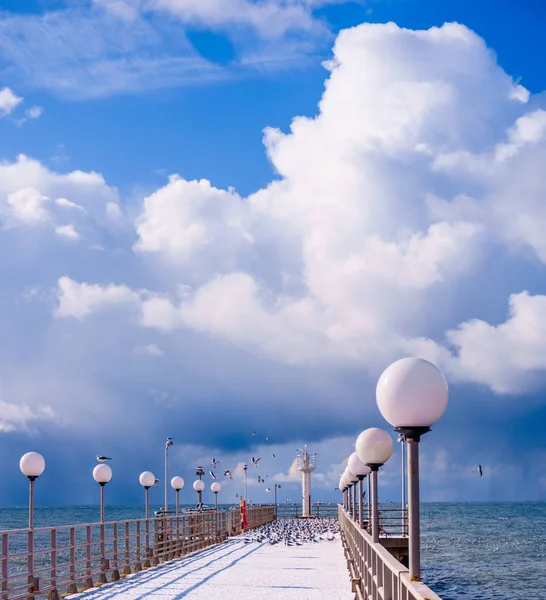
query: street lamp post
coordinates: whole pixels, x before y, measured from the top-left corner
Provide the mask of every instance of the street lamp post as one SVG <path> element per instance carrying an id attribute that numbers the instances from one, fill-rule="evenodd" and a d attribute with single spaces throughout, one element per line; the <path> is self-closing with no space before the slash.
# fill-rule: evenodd
<path id="1" fill-rule="evenodd" d="M 419 444 L 421 436 L 430 431 L 431 426 L 441 418 L 447 408 L 448 398 L 448 387 L 444 376 L 435 365 L 423 359 L 417 358 L 404 358 L 390 365 L 379 378 L 376 391 L 377 405 L 383 417 L 406 439 L 408 446 L 408 494 L 409 516 L 409 576 L 412 581 L 420 581 L 420 519 L 419 496 Z"/>
<path id="2" fill-rule="evenodd" d="M 406 536 L 406 455 L 406 440 L 404 434 L 399 434 L 397 440 L 401 445 L 401 484 L 402 522 L 402 536 Z"/>
<path id="3" fill-rule="evenodd" d="M 172 478 L 171 483 L 172 488 L 175 490 L 176 494 L 176 515 L 178 518 L 179 514 L 179 494 L 180 490 L 184 487 L 184 480 L 181 476 L 176 476 Z"/>
<path id="4" fill-rule="evenodd" d="M 104 503 L 104 488 L 107 483 L 111 480 L 112 476 L 112 470 L 108 464 L 102 463 L 95 466 L 93 470 L 93 477 L 100 487 L 100 518 L 102 524 L 105 520 Z"/>
<path id="5" fill-rule="evenodd" d="M 107 567 L 105 559 L 105 528 L 104 524 L 105 520 L 104 507 L 104 493 L 105 485 L 112 479 L 112 470 L 109 465 L 100 462 L 93 470 L 93 477 L 100 487 L 100 536 L 101 540 L 100 544 L 101 560 L 101 571 L 99 577 L 99 583 L 107 583 L 106 575 Z M 93 584 L 90 580 L 87 583 Z"/>
<path id="6" fill-rule="evenodd" d="M 393 446 L 391 436 L 385 431 L 378 428 L 370 428 L 363 431 L 358 437 L 355 444 L 355 448 L 358 458 L 370 468 L 372 512 L 372 535 L 374 543 L 379 541 L 379 524 L 378 501 L 377 473 L 380 467 L 389 460 L 392 454 Z"/>
<path id="7" fill-rule="evenodd" d="M 35 582 L 34 573 L 34 484 L 36 479 L 42 474 L 45 469 L 45 460 L 42 455 L 36 452 L 28 452 L 21 457 L 20 462 L 20 470 L 29 480 L 29 529 L 27 539 L 27 547 L 28 555 L 27 560 L 29 592 L 31 594 L 37 586 Z"/>
<path id="8" fill-rule="evenodd" d="M 218 494 L 221 490 L 221 484 L 218 482 L 213 482 L 211 485 L 211 490 L 214 494 L 215 502 L 215 510 L 217 513 L 218 507 Z"/>
<path id="9" fill-rule="evenodd" d="M 145 491 L 145 517 L 147 521 L 149 518 L 149 489 L 154 485 L 155 481 L 155 475 L 149 471 L 145 471 L 139 476 L 139 480 L 140 484 L 144 487 Z"/>
<path id="10" fill-rule="evenodd" d="M 348 459 L 348 469 L 357 476 L 358 480 L 359 512 L 358 518 L 360 527 L 362 530 L 364 521 L 363 516 L 363 480 L 371 471 L 370 467 L 360 460 L 356 452 L 353 452 Z"/>
<path id="11" fill-rule="evenodd" d="M 164 482 L 165 493 L 164 506 L 165 514 L 168 514 L 168 448 L 174 445 L 173 439 L 171 437 L 167 437 L 165 445 L 165 457 L 164 462 L 165 478 Z"/>
<path id="12" fill-rule="evenodd" d="M 193 489 L 197 492 L 198 496 L 197 507 L 200 511 L 201 510 L 202 504 L 202 491 L 204 490 L 205 486 L 204 482 L 201 479 L 194 481 L 193 485 Z"/>
<path id="13" fill-rule="evenodd" d="M 277 520 L 277 490 L 280 490 L 282 485 L 274 483 L 274 494 L 275 512 L 275 517 Z"/>
<path id="14" fill-rule="evenodd" d="M 348 513 L 354 518 L 356 518 L 356 485 L 358 481 L 358 477 L 350 471 L 349 466 L 345 470 L 344 474 L 346 482 L 348 483 L 349 490 Z"/>
<path id="15" fill-rule="evenodd" d="M 246 504 L 247 498 L 247 473 L 248 467 L 246 464 L 243 466 L 244 476 L 244 498 Z"/>
<path id="16" fill-rule="evenodd" d="M 145 491 L 145 519 L 146 517 L 145 528 L 146 558 L 144 564 L 144 568 L 150 567 L 150 562 L 149 558 L 150 552 L 150 535 L 149 512 L 149 490 L 155 483 L 155 476 L 151 471 L 146 471 L 140 474 L 139 480 L 140 484 L 144 487 Z"/>

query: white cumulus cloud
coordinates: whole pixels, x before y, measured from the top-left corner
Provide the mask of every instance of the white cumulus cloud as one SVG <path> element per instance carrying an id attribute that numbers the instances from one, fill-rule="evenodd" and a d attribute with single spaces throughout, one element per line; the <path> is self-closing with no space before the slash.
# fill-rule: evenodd
<path id="1" fill-rule="evenodd" d="M 5 88 L 0 89 L 0 116 L 11 114 L 16 107 L 23 101 L 23 98 L 18 96 L 8 87 L 3 87 Z"/>

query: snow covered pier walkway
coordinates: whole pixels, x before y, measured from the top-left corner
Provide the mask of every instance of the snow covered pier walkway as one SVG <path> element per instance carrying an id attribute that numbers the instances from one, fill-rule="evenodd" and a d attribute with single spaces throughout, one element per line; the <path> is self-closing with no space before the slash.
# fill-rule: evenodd
<path id="1" fill-rule="evenodd" d="M 167 600 L 198 600 L 216 598 L 224 600 L 349 600 L 354 598 L 339 535 L 335 539 L 300 545 L 270 544 L 266 542 L 245 542 L 244 537 L 230 538 L 225 542 L 129 576 L 122 580 L 70 597 L 85 600 L 112 600 L 116 599 L 137 600 L 152 598 Z"/>

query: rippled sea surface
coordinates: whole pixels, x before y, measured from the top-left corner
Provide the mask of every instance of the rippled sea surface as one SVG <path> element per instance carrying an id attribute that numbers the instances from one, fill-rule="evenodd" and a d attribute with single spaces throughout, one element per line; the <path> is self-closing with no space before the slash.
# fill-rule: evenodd
<path id="1" fill-rule="evenodd" d="M 422 578 L 443 600 L 546 600 L 546 503 L 423 503 L 422 508 Z M 98 507 L 71 507 L 36 508 L 35 527 L 97 522 L 99 517 Z M 0 530 L 22 528 L 27 526 L 27 507 L 0 508 Z M 116 506 L 106 508 L 106 519 L 110 521 L 143 518 L 143 507 Z M 335 516 L 335 506 L 322 505 L 319 516 Z M 280 506 L 280 516 L 291 516 L 289 506 Z"/>
<path id="2" fill-rule="evenodd" d="M 422 552 L 423 580 L 444 600 L 546 600 L 546 503 L 530 503 L 427 503 L 422 505 Z"/>

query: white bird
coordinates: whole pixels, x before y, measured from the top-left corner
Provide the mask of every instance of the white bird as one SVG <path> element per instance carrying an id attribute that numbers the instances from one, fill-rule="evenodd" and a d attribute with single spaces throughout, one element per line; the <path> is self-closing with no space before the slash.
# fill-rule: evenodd
<path id="1" fill-rule="evenodd" d="M 217 478 L 217 477 L 210 469 L 209 471 L 209 475 L 210 475 L 212 479 L 216 480 Z"/>
<path id="2" fill-rule="evenodd" d="M 107 461 L 112 460 L 112 459 L 113 458 L 104 456 L 98 455 L 97 454 L 96 459 L 99 463 L 103 463 Z"/>
<path id="3" fill-rule="evenodd" d="M 232 475 L 230 471 L 229 470 L 225 470 L 224 472 L 224 476 L 228 478 L 230 480 L 232 480 Z"/>
<path id="4" fill-rule="evenodd" d="M 219 463 L 219 461 L 217 461 L 214 457 L 211 462 L 211 466 L 214 468 L 218 468 L 217 467 Z"/>
<path id="5" fill-rule="evenodd" d="M 156 478 L 154 484 L 154 486 L 158 486 L 158 485 L 160 481 L 160 480 Z"/>
<path id="6" fill-rule="evenodd" d="M 252 459 L 252 465 L 257 468 L 259 466 L 259 462 L 261 459 L 261 457 L 256 459 L 253 456 Z"/>

